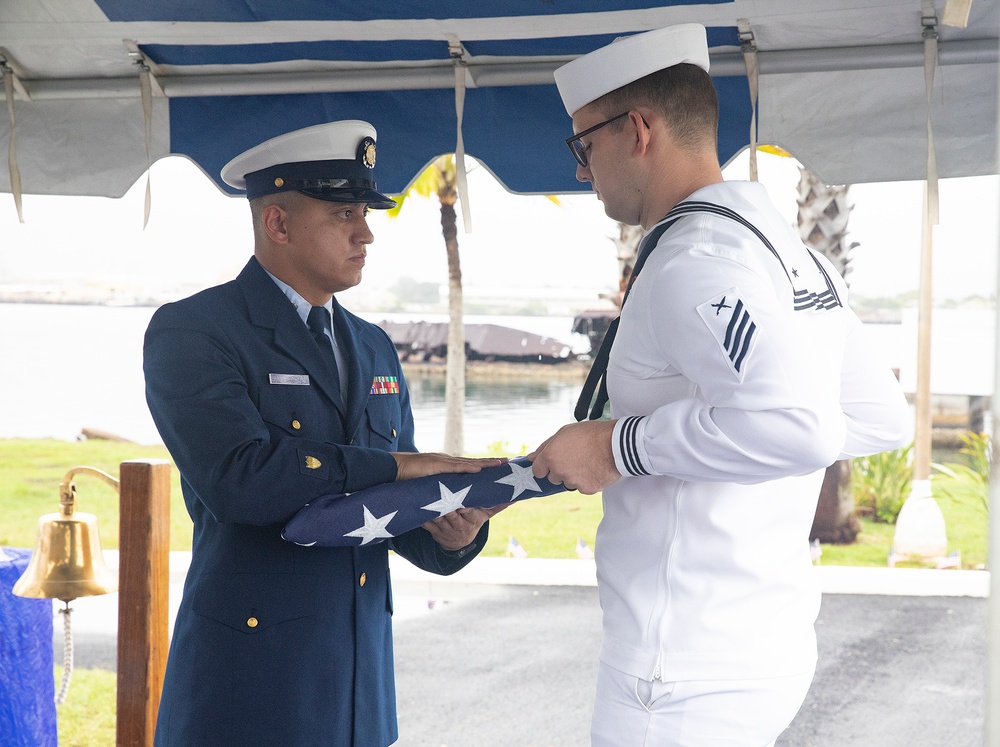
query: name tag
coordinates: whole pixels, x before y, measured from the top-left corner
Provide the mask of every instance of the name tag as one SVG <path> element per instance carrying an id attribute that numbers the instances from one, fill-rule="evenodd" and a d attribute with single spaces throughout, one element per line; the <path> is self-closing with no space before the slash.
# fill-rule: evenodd
<path id="1" fill-rule="evenodd" d="M 269 382 L 273 385 L 284 385 L 307 386 L 310 384 L 309 375 L 291 374 L 269 373 Z"/>

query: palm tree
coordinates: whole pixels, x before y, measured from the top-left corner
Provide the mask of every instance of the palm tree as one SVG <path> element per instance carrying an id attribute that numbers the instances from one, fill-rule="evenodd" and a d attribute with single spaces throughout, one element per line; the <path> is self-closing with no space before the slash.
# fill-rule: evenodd
<path id="1" fill-rule="evenodd" d="M 464 450 L 463 418 L 465 395 L 465 372 L 466 358 L 463 313 L 463 293 L 455 205 L 458 199 L 456 166 L 452 154 L 447 154 L 439 157 L 421 174 L 406 193 L 396 198 L 397 206 L 386 213 L 394 217 L 399 214 L 406 199 L 411 196 L 429 197 L 436 196 L 440 204 L 442 232 L 447 253 L 449 328 L 446 367 L 446 413 L 443 451 L 453 455 L 461 455 Z"/>
<path id="2" fill-rule="evenodd" d="M 812 248 L 827 257 L 845 280 L 850 270 L 850 254 L 859 244 L 855 242 L 847 245 L 848 220 L 852 207 L 849 203 L 849 185 L 825 185 L 805 167 L 799 166 L 800 178 L 798 189 L 798 215 L 797 220 L 800 239 Z"/>
<path id="3" fill-rule="evenodd" d="M 859 244 L 847 242 L 848 220 L 852 208 L 848 202 L 849 185 L 826 186 L 805 167 L 800 166 L 797 203 L 798 207 L 797 225 L 800 238 L 808 246 L 827 257 L 845 280 L 850 270 L 850 253 Z M 822 542 L 853 543 L 860 531 L 852 490 L 850 461 L 837 461 L 827 469 L 810 535 L 811 540 L 818 539 Z"/>
<path id="4" fill-rule="evenodd" d="M 620 310 L 626 289 L 637 259 L 637 252 L 639 243 L 646 232 L 641 226 L 629 225 L 618 222 L 619 236 L 612 240 L 616 247 L 619 266 L 619 288 L 614 298 L 610 298 Z"/>
<path id="5" fill-rule="evenodd" d="M 574 319 L 573 331 L 587 335 L 592 355 L 596 355 L 602 344 L 613 318 L 620 312 L 626 289 L 636 263 L 638 245 L 645 233 L 644 228 L 618 222 L 618 236 L 611 239 L 616 248 L 619 270 L 618 285 L 614 291 L 600 292 L 598 298 L 612 302 L 618 311 L 604 310 L 593 312 L 583 312 Z"/>

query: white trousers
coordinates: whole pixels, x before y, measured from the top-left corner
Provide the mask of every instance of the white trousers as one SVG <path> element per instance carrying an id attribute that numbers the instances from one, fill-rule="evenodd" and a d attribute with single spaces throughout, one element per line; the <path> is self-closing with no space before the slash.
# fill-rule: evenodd
<path id="1" fill-rule="evenodd" d="M 803 703 L 814 675 L 814 668 L 795 676 L 767 679 L 665 682 L 643 680 L 619 671 L 601 662 L 598 671 L 596 700 L 591 730 L 593 747 L 772 747 L 776 739 L 789 725 Z"/>

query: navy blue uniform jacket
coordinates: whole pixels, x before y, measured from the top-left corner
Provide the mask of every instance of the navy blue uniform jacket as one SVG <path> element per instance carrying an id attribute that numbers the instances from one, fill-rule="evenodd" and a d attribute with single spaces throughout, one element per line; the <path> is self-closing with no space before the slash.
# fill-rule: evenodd
<path id="1" fill-rule="evenodd" d="M 158 309 L 149 324 L 143 349 L 147 399 L 154 421 L 181 474 L 184 499 L 194 524 L 192 558 L 173 632 L 155 738 L 157 746 L 216 747 L 223 745 L 344 745 L 384 747 L 397 739 L 391 632 L 392 601 L 387 556 L 390 547 L 424 569 L 445 575 L 459 570 L 477 553 L 447 553 L 421 528 L 390 541 L 354 548 L 302 547 L 280 539 L 281 526 L 300 508 L 320 495 L 354 491 L 395 479 L 397 468 L 390 451 L 415 451 L 408 394 L 393 344 L 382 330 L 335 305 L 335 333 L 349 366 L 347 405 L 338 409 L 334 380 L 307 328 L 288 299 L 253 258 L 237 279 Z M 399 393 L 372 393 L 375 377 L 395 377 Z M 484 525 L 473 547 L 482 549 L 488 528 Z"/>

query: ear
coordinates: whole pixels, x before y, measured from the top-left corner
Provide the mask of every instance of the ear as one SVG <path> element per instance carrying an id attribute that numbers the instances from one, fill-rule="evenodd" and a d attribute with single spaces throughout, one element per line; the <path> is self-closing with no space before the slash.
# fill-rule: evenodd
<path id="1" fill-rule="evenodd" d="M 629 120 L 636 129 L 636 138 L 635 155 L 642 155 L 646 153 L 650 146 L 652 138 L 652 128 L 648 123 L 647 114 L 638 110 L 629 111 Z"/>
<path id="2" fill-rule="evenodd" d="M 287 244 L 289 241 L 289 230 L 288 223 L 289 213 L 283 208 L 278 205 L 272 203 L 264 208 L 261 215 L 261 224 L 264 231 L 268 238 L 275 244 Z"/>

